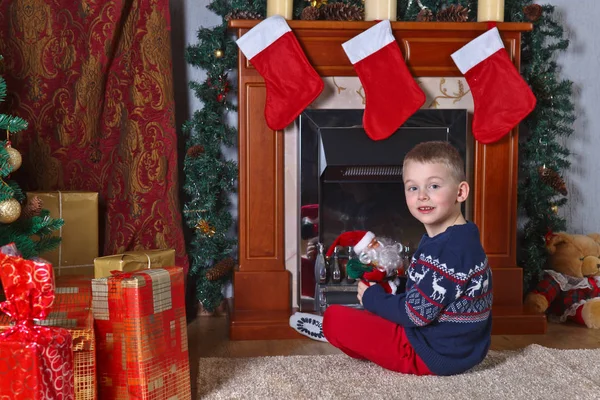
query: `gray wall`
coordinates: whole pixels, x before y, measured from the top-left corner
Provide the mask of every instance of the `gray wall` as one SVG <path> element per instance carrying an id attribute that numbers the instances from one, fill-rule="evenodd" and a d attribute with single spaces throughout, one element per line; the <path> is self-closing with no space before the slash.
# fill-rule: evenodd
<path id="1" fill-rule="evenodd" d="M 573 233 L 581 233 L 600 232 L 600 213 L 596 196 L 600 196 L 600 156 L 596 151 L 600 151 L 600 114 L 598 106 L 600 102 L 600 82 L 596 73 L 600 65 L 600 43 L 597 39 L 600 35 L 600 27 L 597 20 L 600 15 L 600 0 L 550 0 L 549 4 L 555 5 L 571 43 L 567 51 L 560 54 L 557 61 L 562 68 L 563 78 L 573 81 L 575 93 L 574 98 L 577 119 L 574 126 L 575 133 L 565 141 L 572 154 L 571 158 L 572 166 L 565 174 L 569 194 L 569 203 L 559 212 L 568 220 L 568 230 Z"/>
<path id="2" fill-rule="evenodd" d="M 569 192 L 569 203 L 559 212 L 568 220 L 568 230 L 573 233 L 600 232 L 600 213 L 596 208 L 596 196 L 600 196 L 600 179 L 596 177 L 600 162 L 600 154 L 595 154 L 600 148 L 600 113 L 597 108 L 600 101 L 600 82 L 594 73 L 600 66 L 600 24 L 596 21 L 600 14 L 600 0 L 552 0 L 539 3 L 556 5 L 560 18 L 564 21 L 567 35 L 571 42 L 569 49 L 558 57 L 558 62 L 562 69 L 563 78 L 574 81 L 577 120 L 574 127 L 576 132 L 565 143 L 572 153 L 572 167 L 565 174 Z M 183 56 L 186 44 L 196 43 L 196 31 L 200 26 L 209 27 L 219 23 L 219 17 L 205 8 L 209 0 L 171 0 L 171 5 L 174 77 L 178 126 L 200 107 L 200 103 L 187 88 L 187 82 L 191 80 L 203 81 L 205 77 L 204 73 L 186 64 Z"/>

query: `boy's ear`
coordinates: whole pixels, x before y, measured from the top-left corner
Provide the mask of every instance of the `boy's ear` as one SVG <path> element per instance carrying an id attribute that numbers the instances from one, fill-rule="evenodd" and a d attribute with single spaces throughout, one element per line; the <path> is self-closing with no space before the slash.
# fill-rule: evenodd
<path id="1" fill-rule="evenodd" d="M 469 184 L 465 181 L 460 182 L 460 183 L 458 187 L 457 202 L 461 203 L 463 202 L 467 199 L 470 189 Z"/>

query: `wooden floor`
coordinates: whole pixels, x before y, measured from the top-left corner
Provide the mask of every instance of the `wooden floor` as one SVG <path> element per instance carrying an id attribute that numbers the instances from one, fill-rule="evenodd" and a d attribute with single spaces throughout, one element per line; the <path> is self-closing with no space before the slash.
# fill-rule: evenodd
<path id="1" fill-rule="evenodd" d="M 337 354 L 341 352 L 329 344 L 307 339 L 294 340 L 246 341 L 229 341 L 228 336 L 228 322 L 226 317 L 199 317 L 188 326 L 188 333 L 190 348 L 190 359 L 196 359 L 200 357 L 247 357 L 289 355 Z M 559 324 L 549 323 L 547 335 L 501 335 L 493 336 L 491 350 L 514 350 L 523 348 L 531 344 L 537 344 L 548 347 L 564 349 L 600 348 L 600 330 L 591 329 L 571 323 Z"/>
<path id="2" fill-rule="evenodd" d="M 311 355 L 338 354 L 342 352 L 328 344 L 308 339 L 292 340 L 250 341 L 229 341 L 228 336 L 228 318 L 223 317 L 198 317 L 188 325 L 188 337 L 189 343 L 192 393 L 196 393 L 196 379 L 199 357 L 248 357 L 294 355 Z M 560 324 L 549 323 L 547 335 L 503 335 L 493 336 L 491 350 L 515 350 L 523 348 L 531 344 L 537 344 L 548 347 L 564 349 L 600 348 L 600 330 L 591 329 L 570 323 Z"/>

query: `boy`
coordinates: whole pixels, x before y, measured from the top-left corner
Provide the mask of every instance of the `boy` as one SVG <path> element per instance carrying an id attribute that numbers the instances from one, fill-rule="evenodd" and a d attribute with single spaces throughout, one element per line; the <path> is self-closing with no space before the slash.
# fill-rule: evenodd
<path id="1" fill-rule="evenodd" d="M 445 142 L 425 142 L 416 146 L 406 155 L 403 166 L 403 175 L 407 205 L 412 215 L 424 224 L 427 233 L 422 239 L 406 272 L 407 277 L 406 292 L 395 295 L 386 294 L 381 286 L 359 283 L 357 297 L 366 310 L 360 310 L 334 305 L 327 308 L 323 321 L 323 333 L 329 342 L 354 358 L 367 359 L 385 368 L 399 372 L 420 375 L 451 375 L 463 372 L 480 363 L 485 357 L 490 345 L 491 335 L 492 276 L 479 237 L 479 231 L 475 224 L 466 221 L 461 212 L 461 204 L 468 198 L 469 186 L 465 179 L 463 161 L 454 147 Z"/>

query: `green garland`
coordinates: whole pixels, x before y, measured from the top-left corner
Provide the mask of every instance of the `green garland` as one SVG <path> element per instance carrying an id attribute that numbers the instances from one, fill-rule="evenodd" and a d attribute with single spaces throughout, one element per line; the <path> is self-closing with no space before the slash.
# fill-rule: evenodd
<path id="1" fill-rule="evenodd" d="M 225 114 L 236 109 L 228 99 L 234 92 L 229 88 L 235 77 L 227 75 L 237 66 L 237 48 L 231 34 L 227 29 L 227 20 L 240 16 L 265 16 L 266 0 L 246 1 L 213 0 L 207 7 L 222 17 L 222 24 L 210 29 L 202 28 L 197 32 L 198 43 L 188 46 L 186 56 L 190 64 L 206 70 L 207 78 L 203 83 L 191 82 L 190 86 L 204 105 L 183 128 L 187 134 L 187 152 L 184 163 L 184 189 L 188 197 L 184 207 L 184 213 L 187 225 L 195 230 L 188 247 L 191 261 L 190 275 L 197 279 L 196 295 L 207 310 L 214 310 L 222 300 L 221 287 L 230 277 L 211 282 L 206 277 L 206 272 L 222 259 L 231 256 L 236 242 L 227 235 L 232 225 L 229 197 L 235 189 L 237 166 L 223 157 L 223 146 L 233 146 L 237 131 L 225 122 Z M 538 167 L 545 166 L 559 174 L 569 166 L 567 149 L 559 144 L 558 139 L 572 134 L 570 126 L 574 119 L 570 81 L 559 81 L 556 64 L 553 60 L 556 53 L 567 48 L 569 42 L 563 38 L 563 31 L 553 15 L 554 7 L 544 6 L 540 17 L 534 20 L 534 31 L 523 35 L 522 48 L 523 76 L 531 86 L 538 101 L 536 110 L 524 121 L 528 131 L 522 130 L 520 149 L 521 182 L 518 196 L 520 212 L 526 219 L 519 262 L 524 269 L 525 290 L 540 277 L 546 258 L 544 238 L 548 232 L 564 230 L 566 223 L 552 210 L 565 204 L 566 198 L 539 176 Z M 428 7 L 434 14 L 450 5 L 459 5 L 469 8 L 469 21 L 476 21 L 477 0 L 398 0 L 398 20 L 414 21 L 422 7 Z M 510 22 L 529 22 L 524 13 L 524 7 L 533 5 L 531 0 L 506 0 L 505 21 Z M 293 0 L 296 18 L 308 2 L 305 0 Z M 358 0 L 345 0 L 350 4 L 358 4 Z"/>

